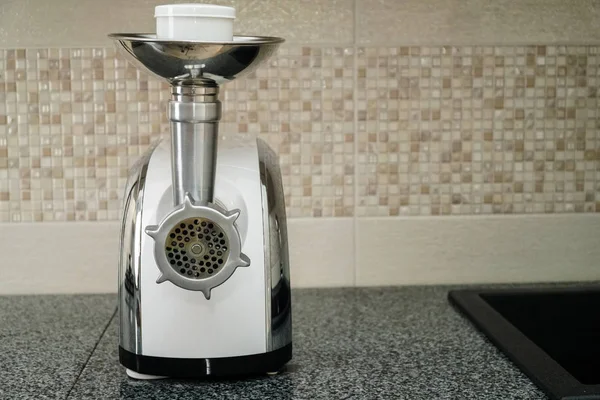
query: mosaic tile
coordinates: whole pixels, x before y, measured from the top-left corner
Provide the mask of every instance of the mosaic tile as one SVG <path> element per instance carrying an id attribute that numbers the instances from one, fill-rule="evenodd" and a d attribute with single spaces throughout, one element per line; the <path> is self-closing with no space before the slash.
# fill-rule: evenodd
<path id="1" fill-rule="evenodd" d="M 280 155 L 289 217 L 504 214 L 528 213 L 600 212 L 600 122 L 598 111 L 600 48 L 592 46 L 444 47 L 343 48 L 286 46 L 266 65 L 248 77 L 223 86 L 221 98 L 224 104 L 221 134 L 257 135 L 267 140 Z M 150 143 L 169 134 L 165 110 L 169 95 L 168 86 L 134 69 L 111 48 L 0 49 L 0 222 L 75 220 L 118 220 L 128 168 Z"/>
<path id="2" fill-rule="evenodd" d="M 119 218 L 122 192 L 129 167 L 151 143 L 169 134 L 165 110 L 169 95 L 168 86 L 135 69 L 110 48 L 52 49 L 0 50 L 0 138 L 0 222 L 75 220 L 115 220 Z M 280 154 L 288 213 L 292 217 L 351 216 L 354 211 L 354 50 L 346 48 L 310 48 L 284 46 L 276 57 L 253 75 L 225 86 L 222 90 L 224 113 L 220 133 L 255 135 L 266 139 Z"/>
<path id="3" fill-rule="evenodd" d="M 266 140 L 279 153 L 289 217 L 352 216 L 354 211 L 354 78 L 354 51 L 348 48 L 326 48 L 290 47 L 284 46 L 266 68 L 259 69 L 248 79 L 237 80 L 224 87 L 224 114 L 221 132 L 234 132 L 256 135 Z"/>
<path id="4" fill-rule="evenodd" d="M 357 216 L 429 215 L 588 212 L 600 212 L 600 122 L 598 107 L 600 48 L 587 46 L 526 46 L 520 47 L 424 47 L 358 48 L 357 53 Z"/>

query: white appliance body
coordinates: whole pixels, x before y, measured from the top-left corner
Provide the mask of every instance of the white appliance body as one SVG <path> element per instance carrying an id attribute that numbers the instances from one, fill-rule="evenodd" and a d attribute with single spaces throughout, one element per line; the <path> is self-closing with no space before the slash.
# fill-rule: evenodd
<path id="1" fill-rule="evenodd" d="M 240 215 L 235 223 L 239 233 L 243 252 L 251 260 L 248 267 L 239 267 L 224 283 L 212 289 L 210 299 L 206 299 L 202 292 L 183 289 L 168 281 L 157 283 L 160 272 L 155 260 L 155 241 L 143 231 L 146 227 L 159 224 L 174 208 L 171 181 L 171 149 L 168 141 L 163 141 L 149 150 L 132 168 L 125 195 L 121 243 L 119 304 L 120 326 L 120 348 L 129 356 L 157 357 L 167 359 L 216 359 L 256 355 L 272 352 L 289 346 L 291 355 L 291 324 L 287 235 L 281 178 L 275 155 L 265 143 L 256 139 L 234 136 L 220 139 L 217 156 L 214 202 L 224 210 L 240 210 Z M 140 370 L 139 373 L 156 373 L 156 370 Z M 209 364 L 203 374 L 211 374 Z"/>

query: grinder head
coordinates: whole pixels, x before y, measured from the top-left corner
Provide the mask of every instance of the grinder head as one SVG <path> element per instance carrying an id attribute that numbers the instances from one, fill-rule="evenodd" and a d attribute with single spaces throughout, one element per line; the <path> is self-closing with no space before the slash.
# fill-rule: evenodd
<path id="1" fill-rule="evenodd" d="M 222 84 L 252 71 L 263 61 L 270 57 L 284 40 L 276 37 L 233 36 L 233 41 L 225 42 L 174 41 L 170 39 L 158 39 L 155 35 L 145 34 L 121 34 L 115 33 L 108 36 L 114 40 L 118 50 L 135 66 L 165 80 L 173 85 L 188 85 L 209 86 Z"/>

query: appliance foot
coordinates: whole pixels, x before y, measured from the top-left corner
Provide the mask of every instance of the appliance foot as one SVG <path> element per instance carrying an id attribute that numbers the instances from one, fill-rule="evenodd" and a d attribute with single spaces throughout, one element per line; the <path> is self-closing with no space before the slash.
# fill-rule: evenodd
<path id="1" fill-rule="evenodd" d="M 142 374 L 131 370 L 126 368 L 126 372 L 129 377 L 133 379 L 140 380 L 149 380 L 164 379 L 168 377 L 164 376 L 159 376 Z"/>
<path id="2" fill-rule="evenodd" d="M 283 369 L 281 369 L 279 370 L 270 372 L 266 372 L 266 375 L 269 376 L 274 376 L 279 375 L 282 371 L 283 373 Z"/>

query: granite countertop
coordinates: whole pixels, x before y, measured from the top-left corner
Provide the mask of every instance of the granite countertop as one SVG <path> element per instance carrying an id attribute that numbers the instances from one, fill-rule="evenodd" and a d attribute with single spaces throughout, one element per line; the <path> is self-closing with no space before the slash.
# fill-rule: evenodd
<path id="1" fill-rule="evenodd" d="M 243 380 L 179 381 L 168 380 L 136 381 L 129 379 L 118 362 L 115 310 L 116 295 L 13 296 L 0 298 L 0 399 L 279 399 L 546 399 L 543 393 L 523 374 L 449 305 L 445 287 L 406 287 L 396 288 L 307 289 L 293 291 L 294 357 L 285 372 L 275 376 Z"/>

